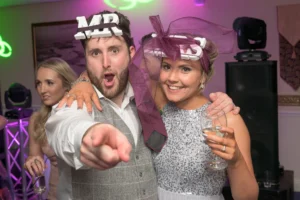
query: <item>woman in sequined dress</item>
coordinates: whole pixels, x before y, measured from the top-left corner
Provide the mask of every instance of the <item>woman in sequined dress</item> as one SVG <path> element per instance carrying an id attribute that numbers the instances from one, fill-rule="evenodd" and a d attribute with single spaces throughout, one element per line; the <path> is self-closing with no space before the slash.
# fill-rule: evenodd
<path id="1" fill-rule="evenodd" d="M 222 189 L 228 176 L 233 198 L 238 200 L 242 199 L 253 200 L 258 198 L 258 186 L 254 174 L 250 152 L 250 138 L 248 130 L 241 116 L 230 112 L 226 114 L 228 126 L 220 128 L 222 132 L 228 134 L 224 139 L 215 135 L 207 135 L 202 133 L 202 128 L 207 119 L 203 117 L 210 102 L 202 93 L 213 74 L 214 69 L 213 64 L 218 55 L 218 51 L 222 53 L 230 52 L 230 40 L 235 34 L 224 28 L 201 19 L 189 17 L 176 20 L 169 25 L 168 31 L 162 32 L 159 16 L 150 18 L 156 32 L 143 45 L 143 56 L 151 54 L 161 62 L 151 62 L 154 58 L 148 59 L 141 68 L 148 74 L 152 87 L 152 93 L 157 106 L 161 111 L 163 120 L 168 134 L 168 138 L 161 152 L 153 155 L 158 181 L 159 200 L 223 200 Z M 214 171 L 207 169 L 206 164 L 212 157 L 212 153 L 229 162 L 226 170 Z M 215 41 L 220 48 L 218 50 L 214 42 L 217 37 L 225 39 L 227 43 Z M 161 70 L 158 75 L 150 73 Z M 157 81 L 150 77 L 159 77 Z M 180 52 L 180 54 L 176 54 L 175 48 Z"/>

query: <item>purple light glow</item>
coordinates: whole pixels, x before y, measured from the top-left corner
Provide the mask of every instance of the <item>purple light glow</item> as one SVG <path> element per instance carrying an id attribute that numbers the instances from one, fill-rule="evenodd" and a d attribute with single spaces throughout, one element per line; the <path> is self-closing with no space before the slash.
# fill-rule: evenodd
<path id="1" fill-rule="evenodd" d="M 195 5 L 198 6 L 204 6 L 205 2 L 205 0 L 194 0 Z"/>
<path id="2" fill-rule="evenodd" d="M 9 127 L 12 127 L 19 126 L 19 122 L 17 121 L 15 122 L 10 122 L 5 126 Z M 22 121 L 21 119 L 21 123 L 24 125 L 22 126 L 28 126 L 28 121 Z"/>
<path id="3" fill-rule="evenodd" d="M 35 195 L 31 187 L 32 179 L 30 174 L 23 169 L 24 160 L 28 157 L 27 156 L 26 150 L 29 139 L 28 127 L 29 123 L 28 118 L 23 118 L 25 119 L 12 120 L 6 125 L 5 130 L 5 135 L 6 157 L 6 165 L 8 169 L 8 173 L 10 173 L 10 177 L 12 182 L 14 191 L 16 196 L 21 197 L 29 197 L 26 199 L 32 199 Z M 19 190 L 25 185 L 23 184 L 27 185 L 25 189 Z"/>

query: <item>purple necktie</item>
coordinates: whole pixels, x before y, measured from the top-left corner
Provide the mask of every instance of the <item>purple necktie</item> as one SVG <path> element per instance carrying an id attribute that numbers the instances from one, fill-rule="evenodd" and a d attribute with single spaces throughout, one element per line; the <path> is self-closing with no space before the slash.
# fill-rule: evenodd
<path id="1" fill-rule="evenodd" d="M 136 104 L 138 113 L 141 123 L 143 130 L 144 141 L 147 146 L 151 149 L 157 152 L 161 151 L 167 139 L 167 135 L 165 127 L 160 114 L 151 95 L 151 93 L 146 83 L 145 77 L 145 73 L 132 62 L 129 67 L 129 74 L 130 82 L 132 85 L 134 91 Z"/>

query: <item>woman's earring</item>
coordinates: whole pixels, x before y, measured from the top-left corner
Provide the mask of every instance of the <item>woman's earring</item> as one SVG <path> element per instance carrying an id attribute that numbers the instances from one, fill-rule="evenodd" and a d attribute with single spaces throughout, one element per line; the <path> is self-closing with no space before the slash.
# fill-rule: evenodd
<path id="1" fill-rule="evenodd" d="M 206 87 L 205 86 L 202 82 L 200 85 L 200 89 L 202 90 Z"/>

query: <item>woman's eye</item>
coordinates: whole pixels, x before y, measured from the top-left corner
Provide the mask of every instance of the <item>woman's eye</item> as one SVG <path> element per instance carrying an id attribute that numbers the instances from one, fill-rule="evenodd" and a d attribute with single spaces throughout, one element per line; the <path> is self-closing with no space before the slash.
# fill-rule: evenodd
<path id="1" fill-rule="evenodd" d="M 162 65 L 162 69 L 166 70 L 170 69 L 170 66 L 168 65 Z"/>
<path id="2" fill-rule="evenodd" d="M 187 72 L 191 71 L 191 69 L 187 67 L 183 67 L 182 70 L 183 72 Z"/>

